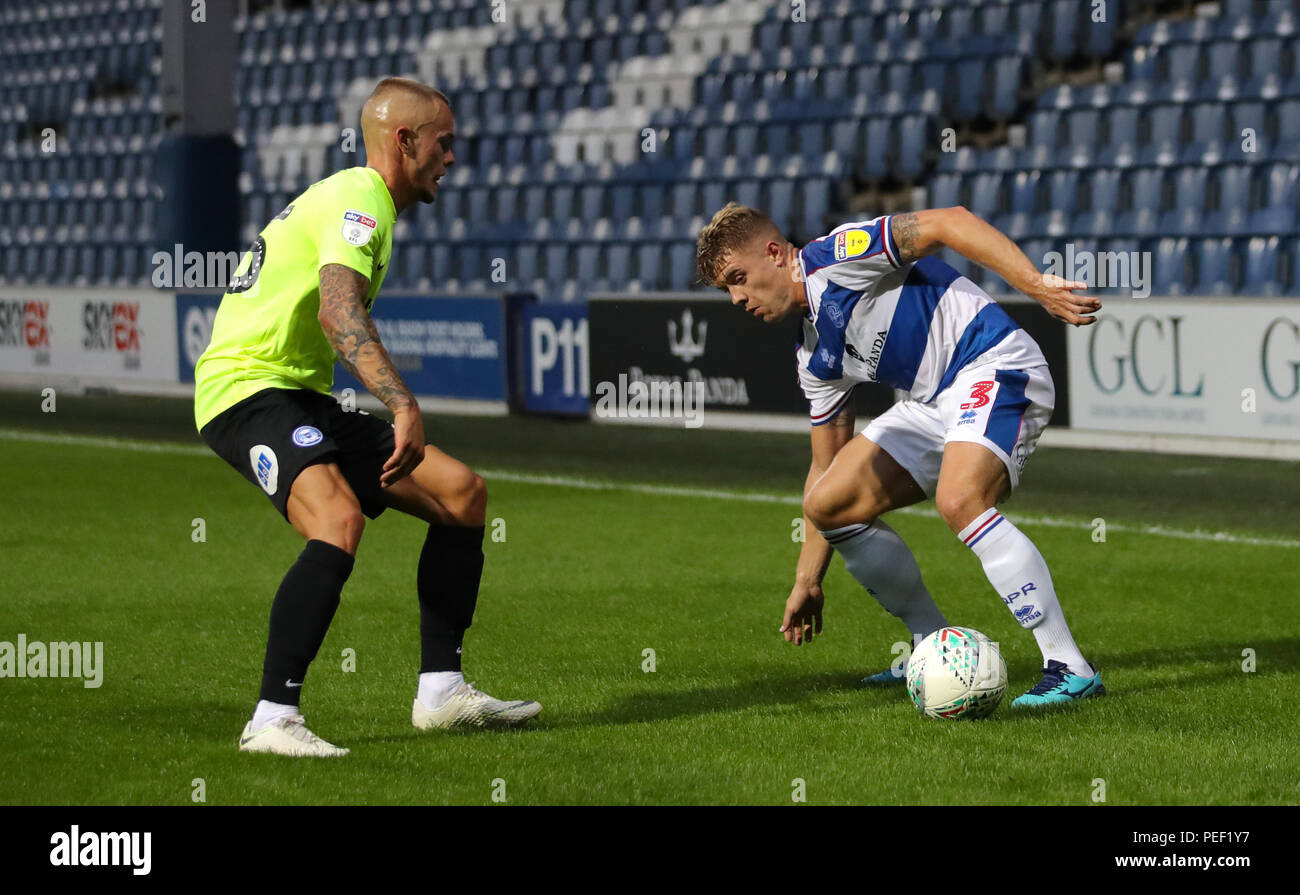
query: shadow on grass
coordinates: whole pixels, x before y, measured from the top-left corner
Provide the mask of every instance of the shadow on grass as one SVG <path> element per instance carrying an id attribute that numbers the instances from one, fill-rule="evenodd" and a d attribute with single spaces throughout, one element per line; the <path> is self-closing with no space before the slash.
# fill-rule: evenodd
<path id="1" fill-rule="evenodd" d="M 1218 686 L 1242 683 L 1253 677 L 1269 677 L 1300 672 L 1300 638 L 1260 640 L 1242 638 L 1232 643 L 1212 642 L 1164 647 L 1109 655 L 1101 654 L 1096 658 L 1105 681 L 1108 668 L 1134 671 L 1168 669 L 1176 672 L 1172 677 L 1159 680 L 1137 681 L 1116 686 L 1108 684 L 1109 696 L 1121 698 L 1127 695 L 1191 686 L 1213 685 Z M 1248 648 L 1254 651 L 1255 672 L 1245 672 L 1242 667 L 1247 658 L 1241 654 Z"/>
<path id="2" fill-rule="evenodd" d="M 830 671 L 787 676 L 763 675 L 728 685 L 623 693 L 595 710 L 575 712 L 551 709 L 524 727 L 509 731 L 482 729 L 422 732 L 409 728 L 398 733 L 348 738 L 348 745 L 409 742 L 414 738 L 429 738 L 511 734 L 648 723 L 767 707 L 788 707 L 811 703 L 820 693 L 858 693 L 863 709 L 909 704 L 904 686 L 862 687 L 860 672 Z M 1291 638 L 1251 641 L 1236 643 L 1208 642 L 1098 655 L 1098 663 L 1105 679 L 1109 670 L 1135 671 L 1169 669 L 1177 672 L 1170 678 L 1147 681 L 1115 682 L 1116 675 L 1109 676 L 1107 702 L 1149 692 L 1204 685 L 1220 686 L 1241 683 L 1247 676 L 1241 669 L 1243 648 L 1255 649 L 1257 671 L 1251 676 L 1270 676 L 1300 672 L 1300 638 Z M 201 711 L 167 712 L 168 726 L 214 745 L 234 744 L 247 717 L 244 704 L 209 703 Z M 1022 663 L 1011 668 L 1011 681 L 1002 706 L 987 722 L 1016 722 L 1048 717 L 1084 707 L 1071 705 L 1026 711 L 1010 709 L 1010 701 L 1037 681 L 1037 669 Z M 843 705 L 809 707 L 814 713 L 843 711 Z M 329 711 L 319 706 L 314 715 Z"/>
<path id="3" fill-rule="evenodd" d="M 656 689 L 643 692 L 623 694 L 597 709 L 566 718 L 554 718 L 540 726 L 553 729 L 638 724 L 719 713 L 728 713 L 763 707 L 786 707 L 809 703 L 821 694 L 850 692 L 860 695 L 865 705 L 882 706 L 900 700 L 906 701 L 906 690 L 901 687 L 864 687 L 860 685 L 861 673 L 832 671 L 791 676 L 768 676 L 736 682 L 732 685 L 672 690 Z M 841 712 L 842 706 L 817 707 L 816 712 Z"/>

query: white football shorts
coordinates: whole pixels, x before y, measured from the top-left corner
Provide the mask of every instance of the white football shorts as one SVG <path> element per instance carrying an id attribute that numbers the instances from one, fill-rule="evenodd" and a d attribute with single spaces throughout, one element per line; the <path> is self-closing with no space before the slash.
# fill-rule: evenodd
<path id="1" fill-rule="evenodd" d="M 909 472 L 928 497 L 935 496 L 945 445 L 955 441 L 979 443 L 992 451 L 1007 465 L 1012 489 L 1018 486 L 1020 473 L 1054 411 L 1055 389 L 1046 364 L 1026 369 L 1003 369 L 996 361 L 961 371 L 950 385 L 928 405 L 912 399 L 897 403 L 870 423 L 861 435 L 876 443 Z"/>

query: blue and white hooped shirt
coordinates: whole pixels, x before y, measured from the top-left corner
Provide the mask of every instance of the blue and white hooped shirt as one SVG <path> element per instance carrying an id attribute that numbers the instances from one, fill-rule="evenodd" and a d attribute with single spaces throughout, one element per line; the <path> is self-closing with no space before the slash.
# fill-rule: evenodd
<path id="1" fill-rule="evenodd" d="M 1038 345 L 984 291 L 947 264 L 931 256 L 900 265 L 891 232 L 891 216 L 885 215 L 868 221 L 848 223 L 804 247 L 799 255 L 809 307 L 803 323 L 803 340 L 797 351 L 800 385 L 809 401 L 812 425 L 824 424 L 841 412 L 857 383 L 879 382 L 910 393 L 912 399 L 928 404 L 950 385 L 962 369 L 995 361 L 1009 369 L 1024 369 L 1047 364 Z"/>

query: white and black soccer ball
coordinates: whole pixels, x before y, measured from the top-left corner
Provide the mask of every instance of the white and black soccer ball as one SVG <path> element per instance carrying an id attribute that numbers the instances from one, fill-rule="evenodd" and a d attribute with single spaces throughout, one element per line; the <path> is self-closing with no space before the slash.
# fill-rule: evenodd
<path id="1" fill-rule="evenodd" d="M 960 627 L 945 627 L 935 632 L 920 643 L 910 657 L 906 678 L 908 692 L 917 708 L 926 716 L 943 719 L 975 719 L 988 716 L 1000 702 L 1007 685 L 1006 666 L 996 644 L 978 630 Z"/>

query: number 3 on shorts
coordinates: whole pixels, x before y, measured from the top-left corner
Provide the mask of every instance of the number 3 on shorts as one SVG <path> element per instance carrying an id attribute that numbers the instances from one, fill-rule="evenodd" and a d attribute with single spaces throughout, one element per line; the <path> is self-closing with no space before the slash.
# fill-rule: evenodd
<path id="1" fill-rule="evenodd" d="M 970 396 L 972 400 L 959 406 L 961 410 L 971 409 L 983 407 L 989 403 L 988 392 L 995 387 L 996 381 L 985 381 L 977 382 L 972 388 Z"/>

